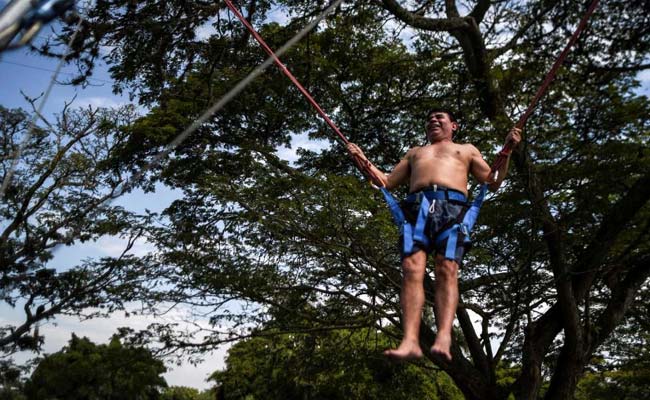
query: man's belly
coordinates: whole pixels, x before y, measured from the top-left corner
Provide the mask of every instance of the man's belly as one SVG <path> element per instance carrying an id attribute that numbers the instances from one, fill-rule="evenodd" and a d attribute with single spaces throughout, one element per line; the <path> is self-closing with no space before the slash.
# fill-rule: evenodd
<path id="1" fill-rule="evenodd" d="M 459 191 L 467 195 L 467 175 L 463 175 L 449 174 L 445 175 L 435 174 L 419 174 L 421 175 L 412 174 L 409 185 L 409 192 L 415 192 L 428 187 L 435 185 L 441 186 Z"/>

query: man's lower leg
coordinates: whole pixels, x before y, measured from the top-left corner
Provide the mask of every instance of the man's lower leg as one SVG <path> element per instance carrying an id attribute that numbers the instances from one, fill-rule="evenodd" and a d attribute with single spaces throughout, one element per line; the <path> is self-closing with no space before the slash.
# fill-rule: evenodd
<path id="1" fill-rule="evenodd" d="M 435 301 L 437 333 L 436 339 L 431 349 L 432 352 L 445 358 L 451 361 L 451 354 L 450 349 L 453 320 L 455 315 L 458 302 L 458 266 L 455 261 L 445 260 L 437 258 L 435 272 L 436 276 L 435 283 Z"/>
<path id="2" fill-rule="evenodd" d="M 403 276 L 400 300 L 402 312 L 402 322 L 404 333 L 403 339 L 397 349 L 388 350 L 383 353 L 392 358 L 400 360 L 407 360 L 421 357 L 422 353 L 419 343 L 419 333 L 421 318 L 421 314 L 424 303 L 424 295 L 423 282 L 426 264 L 426 253 L 419 251 L 403 259 Z"/>

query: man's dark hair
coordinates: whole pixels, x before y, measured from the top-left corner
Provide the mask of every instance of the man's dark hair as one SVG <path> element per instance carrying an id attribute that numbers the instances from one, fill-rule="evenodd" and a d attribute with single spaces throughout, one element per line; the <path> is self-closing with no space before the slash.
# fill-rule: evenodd
<path id="1" fill-rule="evenodd" d="M 452 122 L 454 122 L 458 123 L 457 119 L 454 113 L 454 112 L 447 108 L 443 107 L 434 107 L 428 112 L 426 116 L 427 120 L 430 115 L 436 112 L 443 112 L 447 114 Z"/>

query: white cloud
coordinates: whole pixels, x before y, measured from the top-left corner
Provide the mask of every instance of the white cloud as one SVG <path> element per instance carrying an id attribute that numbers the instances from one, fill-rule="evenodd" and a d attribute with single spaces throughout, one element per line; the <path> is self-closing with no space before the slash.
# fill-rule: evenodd
<path id="1" fill-rule="evenodd" d="M 83 321 L 71 316 L 59 316 L 55 320 L 42 324 L 38 329 L 45 339 L 43 353 L 50 354 L 61 350 L 70 340 L 72 333 L 80 337 L 86 337 L 97 344 L 107 343 L 118 327 L 129 327 L 137 331 L 146 329 L 149 324 L 156 322 L 179 322 L 179 329 L 193 329 L 197 327 L 184 321 L 186 314 L 183 310 L 177 309 L 164 316 L 150 316 L 132 315 L 127 318 L 123 312 L 116 312 L 108 318 L 99 318 Z M 209 375 L 215 371 L 224 368 L 226 354 L 229 346 L 225 346 L 204 356 L 204 361 L 195 366 L 183 360 L 179 366 L 176 359 L 166 360 L 167 372 L 163 375 L 170 386 L 188 386 L 203 390 L 214 385 L 206 381 Z M 17 310 L 2 305 L 2 312 L 3 316 L 0 320 L 0 325 L 19 323 L 21 315 Z M 36 355 L 30 352 L 20 352 L 13 357 L 17 363 L 24 363 Z M 194 323 L 200 326 L 208 327 L 208 319 Z"/>
<path id="2" fill-rule="evenodd" d="M 650 70 L 643 70 L 637 74 L 636 78 L 640 81 L 641 85 L 642 86 L 638 89 L 639 94 L 643 95 L 650 96 Z"/>
<path id="3" fill-rule="evenodd" d="M 390 20 L 385 23 L 383 28 L 385 33 L 392 35 L 397 32 L 399 33 L 398 37 L 402 42 L 409 50 L 413 50 L 413 45 L 419 34 L 418 30 L 411 27 L 407 26 L 400 22 L 395 20 Z"/>
<path id="4" fill-rule="evenodd" d="M 155 191 L 145 193 L 139 188 L 134 190 L 119 197 L 114 203 L 136 213 L 144 213 L 145 209 L 150 211 L 159 213 L 169 206 L 173 201 L 183 197 L 183 190 L 176 188 L 171 188 L 159 182 L 155 187 Z"/>
<path id="5" fill-rule="evenodd" d="M 100 255 L 107 256 L 117 257 L 123 252 L 129 242 L 123 238 L 112 236 L 104 236 L 92 244 L 92 246 Z M 155 251 L 155 246 L 144 239 L 137 239 L 128 253 L 140 257 Z"/>
<path id="6" fill-rule="evenodd" d="M 298 135 L 292 135 L 290 148 L 283 147 L 277 148 L 277 153 L 278 157 L 291 163 L 296 162 L 298 158 L 297 151 L 300 148 L 313 151 L 318 153 L 330 147 L 330 142 L 326 140 L 309 139 L 308 134 L 300 134 Z"/>
<path id="7" fill-rule="evenodd" d="M 216 22 L 217 17 L 215 16 L 196 28 L 194 32 L 198 40 L 204 41 L 212 36 L 217 33 L 217 31 L 214 26 L 215 20 Z"/>
<path id="8" fill-rule="evenodd" d="M 283 7 L 278 6 L 278 7 L 273 10 L 268 14 L 267 13 L 267 18 L 265 22 L 276 22 L 281 25 L 286 25 L 289 21 L 287 10 Z"/>
<path id="9" fill-rule="evenodd" d="M 191 365 L 186 363 L 180 366 L 168 367 L 168 372 L 163 375 L 170 386 L 187 386 L 196 388 L 200 390 L 204 390 L 212 387 L 214 383 L 206 381 L 209 376 L 217 370 L 221 370 L 225 368 L 225 360 L 229 346 L 224 346 L 213 352 L 206 354 L 203 361 L 199 364 L 195 365 Z"/>
<path id="10" fill-rule="evenodd" d="M 122 101 L 118 101 L 114 98 L 110 97 L 98 96 L 91 97 L 87 97 L 76 99 L 73 105 L 77 107 L 84 108 L 90 106 L 93 108 L 115 108 L 126 105 L 127 103 Z"/>

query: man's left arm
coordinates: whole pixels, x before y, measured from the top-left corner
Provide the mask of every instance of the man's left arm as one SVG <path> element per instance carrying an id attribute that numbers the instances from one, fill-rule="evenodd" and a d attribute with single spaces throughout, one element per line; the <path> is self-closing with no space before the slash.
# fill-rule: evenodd
<path id="1" fill-rule="evenodd" d="M 471 173 L 480 183 L 488 183 L 488 188 L 492 191 L 496 191 L 500 186 L 507 174 L 510 160 L 510 154 L 507 155 L 506 161 L 499 169 L 496 174 L 497 180 L 491 172 L 491 168 L 487 162 L 483 158 L 479 151 L 472 145 L 473 150 L 470 168 Z M 505 141 L 506 143 L 511 142 L 513 143 L 513 147 L 516 147 L 521 140 L 521 129 L 513 127 L 508 134 Z"/>

